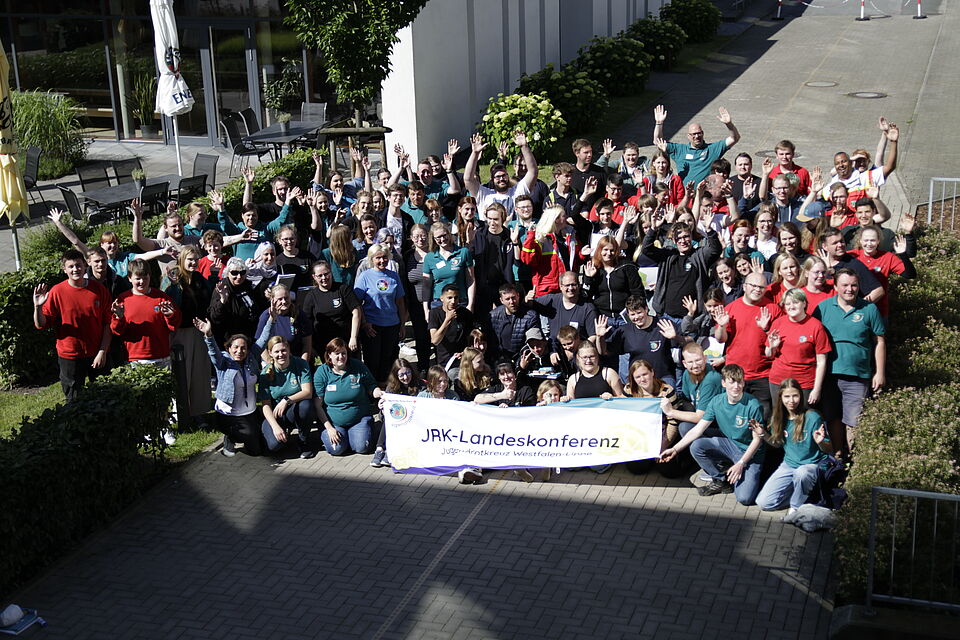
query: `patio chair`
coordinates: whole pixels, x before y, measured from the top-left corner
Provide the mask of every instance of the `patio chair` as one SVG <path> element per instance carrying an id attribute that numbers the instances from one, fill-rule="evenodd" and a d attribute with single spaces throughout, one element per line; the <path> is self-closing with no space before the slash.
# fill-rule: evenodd
<path id="1" fill-rule="evenodd" d="M 258 146 L 251 143 L 244 142 L 239 131 L 238 121 L 241 118 L 236 114 L 230 114 L 219 122 L 227 134 L 229 148 L 231 148 L 233 153 L 231 160 L 230 170 L 228 175 L 232 177 L 234 164 L 239 156 L 242 159 L 247 159 L 251 156 L 256 156 L 259 162 L 263 155 L 270 155 L 272 151 L 268 148 Z M 248 160 L 242 164 L 247 167 Z"/>
<path id="2" fill-rule="evenodd" d="M 56 186 L 61 193 L 67 210 L 75 220 L 80 221 L 84 220 L 84 211 L 76 194 L 71 189 L 59 184 Z"/>
<path id="3" fill-rule="evenodd" d="M 202 197 L 206 194 L 206 189 L 207 175 L 199 175 L 181 179 L 177 188 L 175 194 L 171 194 L 181 207 L 185 202 L 190 202 Z"/>
<path id="4" fill-rule="evenodd" d="M 78 166 L 76 169 L 78 179 L 81 185 L 81 189 L 84 191 L 112 186 L 105 166 L 101 164 L 91 165 Z"/>
<path id="5" fill-rule="evenodd" d="M 38 183 L 39 161 L 43 151 L 39 147 L 33 146 L 29 146 L 26 152 L 25 163 L 23 173 L 23 177 L 26 189 L 31 201 L 35 203 L 36 199 L 32 193 L 35 188 L 40 195 L 41 200 L 45 206 L 49 206 L 42 193 L 42 189 Z"/>
<path id="6" fill-rule="evenodd" d="M 219 160 L 219 156 L 210 154 L 198 154 L 194 158 L 192 175 L 195 177 L 201 175 L 206 175 L 206 183 L 204 188 L 209 190 L 216 188 L 216 168 Z"/>
<path id="7" fill-rule="evenodd" d="M 167 203 L 169 199 L 169 182 L 156 183 L 158 184 L 144 186 L 141 190 L 139 196 L 141 207 L 147 215 L 156 215 L 166 210 Z"/>
<path id="8" fill-rule="evenodd" d="M 244 124 L 248 136 L 257 132 L 261 129 L 257 115 L 252 108 L 249 107 L 240 111 L 239 115 Z"/>
<path id="9" fill-rule="evenodd" d="M 112 163 L 117 180 L 117 184 L 123 184 L 133 182 L 132 173 L 134 169 L 142 170 L 142 166 L 139 158 L 134 158 L 125 160 L 115 161 Z"/>
<path id="10" fill-rule="evenodd" d="M 326 122 L 326 111 L 327 103 L 319 103 L 303 102 L 301 108 L 301 121 L 318 122 Z"/>

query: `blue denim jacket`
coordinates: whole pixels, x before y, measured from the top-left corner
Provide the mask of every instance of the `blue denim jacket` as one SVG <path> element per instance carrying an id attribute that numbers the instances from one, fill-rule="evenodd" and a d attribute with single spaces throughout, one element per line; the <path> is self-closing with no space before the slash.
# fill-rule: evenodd
<path id="1" fill-rule="evenodd" d="M 262 364 L 260 356 L 270 336 L 273 325 L 273 319 L 269 317 L 255 343 L 249 346 L 247 360 L 243 363 L 235 361 L 225 352 L 220 350 L 213 337 L 204 336 L 209 356 L 217 376 L 216 398 L 232 406 L 235 396 L 235 372 L 243 367 L 256 378 L 260 371 Z"/>

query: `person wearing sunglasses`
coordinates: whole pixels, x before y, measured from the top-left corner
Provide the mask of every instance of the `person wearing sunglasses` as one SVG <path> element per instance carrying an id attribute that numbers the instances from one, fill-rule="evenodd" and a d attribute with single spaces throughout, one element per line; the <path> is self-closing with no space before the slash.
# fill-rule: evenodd
<path id="1" fill-rule="evenodd" d="M 241 258 L 233 257 L 225 265 L 223 279 L 217 284 L 212 295 L 208 311 L 213 333 L 218 345 L 224 346 L 226 337 L 237 334 L 253 335 L 260 314 L 266 307 L 266 297 L 257 296 L 253 285 L 247 278 L 247 266 Z"/>

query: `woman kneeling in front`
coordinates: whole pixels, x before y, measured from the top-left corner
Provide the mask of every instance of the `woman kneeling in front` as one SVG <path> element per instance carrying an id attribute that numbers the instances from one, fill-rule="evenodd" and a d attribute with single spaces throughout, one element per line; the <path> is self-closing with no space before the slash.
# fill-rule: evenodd
<path id="1" fill-rule="evenodd" d="M 329 419 L 325 421 L 321 438 L 328 453 L 335 456 L 345 455 L 351 451 L 363 454 L 369 453 L 372 448 L 373 420 L 371 416 L 370 396 L 380 398 L 383 393 L 378 387 L 368 367 L 359 360 L 349 357 L 347 343 L 341 338 L 334 338 L 327 344 L 324 359 L 325 363 L 318 368 L 314 376 L 315 402 L 323 401 Z M 322 410 L 319 406 L 317 414 L 323 416 Z"/>

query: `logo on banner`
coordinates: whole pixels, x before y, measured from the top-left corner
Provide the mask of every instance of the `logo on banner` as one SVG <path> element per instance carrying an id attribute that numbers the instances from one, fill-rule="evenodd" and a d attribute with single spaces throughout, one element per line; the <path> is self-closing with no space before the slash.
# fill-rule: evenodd
<path id="1" fill-rule="evenodd" d="M 389 409 L 389 416 L 395 421 L 397 425 L 403 424 L 409 421 L 412 417 L 412 410 L 408 411 L 404 405 L 397 403 L 393 403 Z"/>

